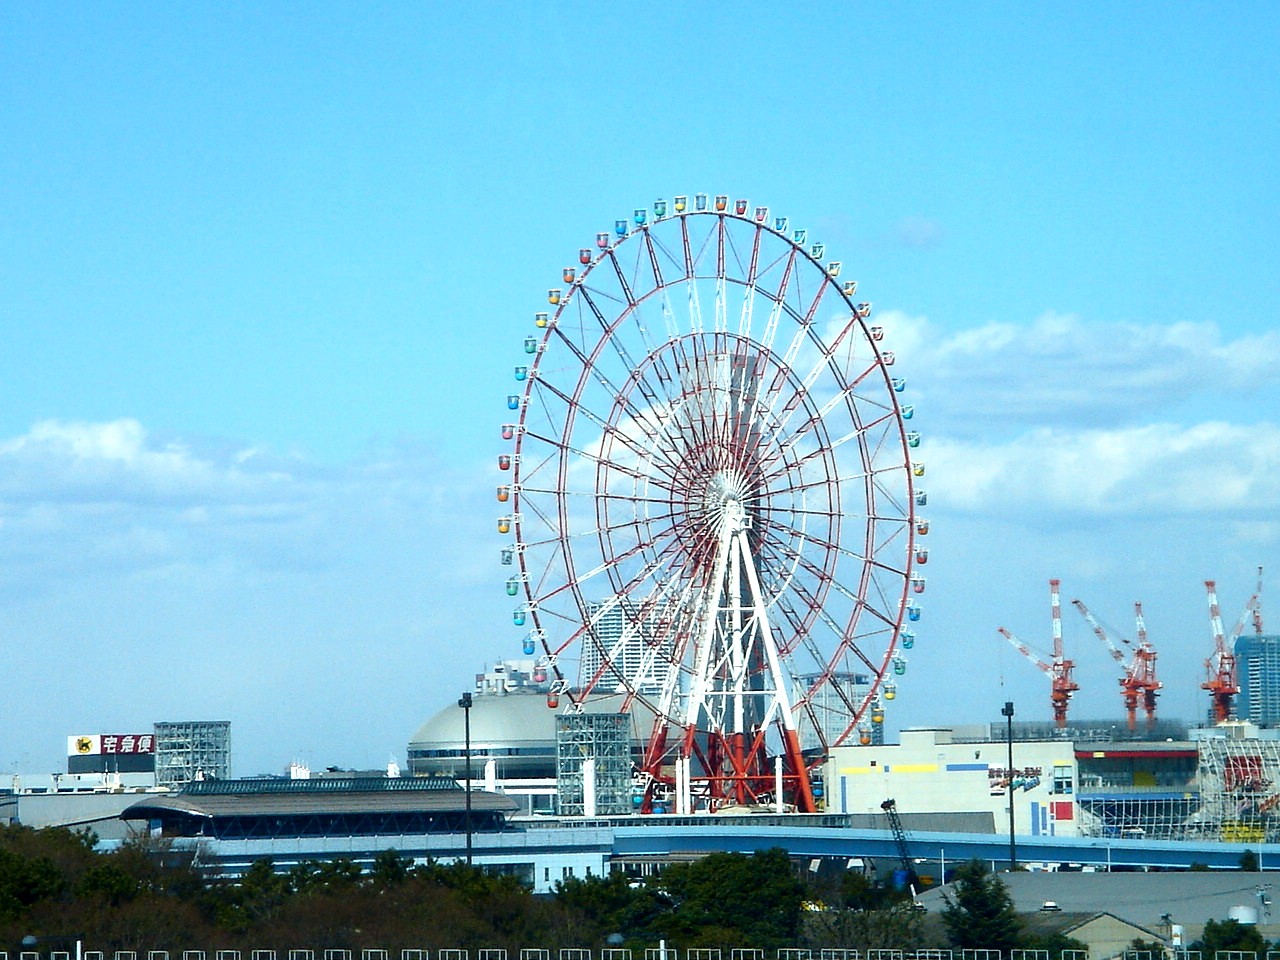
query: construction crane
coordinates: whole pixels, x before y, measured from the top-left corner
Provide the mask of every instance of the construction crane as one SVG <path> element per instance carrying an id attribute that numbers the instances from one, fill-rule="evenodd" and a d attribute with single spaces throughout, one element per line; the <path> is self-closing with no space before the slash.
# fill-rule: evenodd
<path id="1" fill-rule="evenodd" d="M 1126 655 L 1112 639 L 1082 601 L 1076 599 L 1071 602 L 1086 620 L 1094 633 L 1108 648 L 1113 659 L 1121 665 L 1125 675 L 1119 681 L 1126 713 L 1128 730 L 1136 730 L 1136 714 L 1140 703 L 1146 714 L 1148 728 L 1155 724 L 1156 701 L 1162 685 L 1156 678 L 1155 660 L 1157 656 L 1155 648 L 1148 640 L 1141 602 L 1135 602 L 1134 607 L 1137 632 L 1137 647 L 1121 636 L 1121 642 L 1133 648 L 1132 657 L 1126 661 Z"/>
<path id="2" fill-rule="evenodd" d="M 1049 580 L 1052 617 L 1052 658 L 1047 660 L 1020 641 L 1004 627 L 998 628 L 998 632 L 1024 656 L 1049 676 L 1051 683 L 1051 705 L 1055 724 L 1059 729 L 1066 726 L 1069 705 L 1072 694 L 1080 688 L 1073 679 L 1074 661 L 1065 658 L 1063 651 L 1061 616 L 1059 593 L 1060 579 Z"/>
<path id="3" fill-rule="evenodd" d="M 896 808 L 896 802 L 892 797 L 882 802 L 880 806 L 889 821 L 890 827 L 893 834 L 904 879 L 904 885 L 911 889 L 913 896 L 919 883 L 918 877 L 908 851 L 906 834 Z"/>
<path id="4" fill-rule="evenodd" d="M 1263 581 L 1263 566 L 1258 566 L 1257 582 L 1254 597 L 1254 605 L 1252 613 L 1252 618 L 1255 634 L 1260 637 L 1264 633 L 1263 625 L 1261 600 Z"/>
<path id="5" fill-rule="evenodd" d="M 1257 630 L 1261 625 L 1260 603 L 1258 593 L 1251 596 L 1229 639 L 1224 634 L 1214 580 L 1205 581 L 1215 648 L 1213 653 L 1205 662 L 1207 677 L 1201 688 L 1211 693 L 1212 711 L 1215 724 L 1231 720 L 1234 706 L 1234 698 L 1239 691 L 1236 659 L 1234 651 L 1235 643 L 1243 632 L 1247 620 L 1252 617 Z"/>

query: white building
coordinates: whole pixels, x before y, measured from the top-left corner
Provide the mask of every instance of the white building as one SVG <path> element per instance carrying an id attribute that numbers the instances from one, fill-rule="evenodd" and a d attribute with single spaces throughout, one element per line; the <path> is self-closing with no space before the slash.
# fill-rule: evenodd
<path id="1" fill-rule="evenodd" d="M 842 747 L 833 750 L 826 773 L 828 811 L 835 813 L 881 813 L 881 803 L 892 797 L 901 813 L 990 813 L 993 833 L 1008 830 L 1008 797 L 1012 789 L 1016 834 L 1078 836 L 1079 819 L 1074 796 L 1078 779 L 1074 743 L 1068 740 L 1013 742 L 1013 770 L 1009 771 L 1007 743 L 999 741 L 957 742 L 950 728 L 903 730 L 900 744 Z"/>

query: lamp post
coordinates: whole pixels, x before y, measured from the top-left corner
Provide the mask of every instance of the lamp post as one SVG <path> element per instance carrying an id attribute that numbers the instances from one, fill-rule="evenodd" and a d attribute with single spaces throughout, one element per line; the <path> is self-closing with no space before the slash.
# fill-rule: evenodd
<path id="1" fill-rule="evenodd" d="M 1014 705 L 1012 701 L 1006 701 L 1001 712 L 1007 722 L 1007 774 L 1008 784 L 1007 789 L 1009 836 L 1009 853 L 1010 871 L 1016 870 L 1017 865 L 1016 856 L 1015 825 L 1014 817 L 1013 758 L 1013 745 L 1012 722 L 1014 714 Z"/>
<path id="2" fill-rule="evenodd" d="M 466 788 L 465 799 L 464 826 L 466 837 L 466 862 L 468 866 L 472 866 L 473 858 L 471 778 L 471 748 L 470 725 L 470 712 L 473 702 L 472 693 L 466 692 L 458 699 L 458 704 L 464 711 L 464 755 Z"/>

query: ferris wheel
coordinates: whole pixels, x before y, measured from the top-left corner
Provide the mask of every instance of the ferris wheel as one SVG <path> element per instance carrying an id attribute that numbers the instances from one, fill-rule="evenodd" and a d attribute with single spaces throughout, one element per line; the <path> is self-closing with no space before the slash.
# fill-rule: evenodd
<path id="1" fill-rule="evenodd" d="M 606 692 L 651 727 L 636 779 L 640 809 L 681 812 L 770 803 L 809 813 L 820 804 L 810 773 L 834 744 L 869 741 L 915 641 L 928 523 L 915 512 L 928 501 L 918 483 L 925 465 L 913 457 L 920 442 L 884 333 L 821 243 L 749 201 L 699 194 L 658 201 L 596 235 L 547 295 L 549 309 L 535 314 L 507 403 L 498 530 L 512 538 L 502 550 L 514 623 L 550 681 L 548 706 L 576 710 Z"/>

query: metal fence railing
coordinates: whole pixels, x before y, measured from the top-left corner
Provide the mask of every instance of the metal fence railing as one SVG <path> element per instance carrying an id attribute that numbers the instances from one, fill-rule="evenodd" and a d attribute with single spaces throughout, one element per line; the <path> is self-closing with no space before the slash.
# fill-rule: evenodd
<path id="1" fill-rule="evenodd" d="M 596 949 L 582 947 L 509 949 L 505 948 L 400 948 L 318 949 L 304 948 L 278 949 L 152 950 L 35 950 L 0 951 L 0 960 L 474 960 L 682 960 L 1095 960 L 1087 950 L 1012 949 L 1006 953 L 992 949 L 956 949 L 929 947 L 860 949 L 841 947 L 784 947 L 768 950 L 752 947 L 691 947 L 684 950 L 666 946 L 638 948 L 613 946 Z M 1096 960 L 1280 960 L 1280 949 L 1258 953 L 1250 951 L 1215 951 L 1211 958 L 1196 951 L 1180 949 L 1154 950 L 1127 950 L 1117 954 L 1099 955 Z"/>

